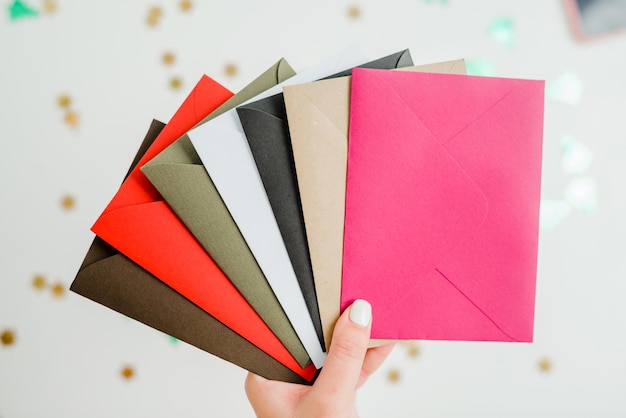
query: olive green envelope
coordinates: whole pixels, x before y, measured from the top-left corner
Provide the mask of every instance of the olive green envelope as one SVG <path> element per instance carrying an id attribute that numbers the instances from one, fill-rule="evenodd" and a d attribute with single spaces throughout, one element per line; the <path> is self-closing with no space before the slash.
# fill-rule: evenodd
<path id="1" fill-rule="evenodd" d="M 229 279 L 303 368 L 311 361 L 309 357 L 240 232 L 199 158 L 188 136 L 184 135 L 143 166 L 141 170 Z M 281 59 L 195 126 L 198 126 L 239 105 L 253 97 L 294 75 L 294 71 L 285 60 Z"/>
<path id="2" fill-rule="evenodd" d="M 350 99 L 350 76 L 285 87 L 283 92 L 306 231 L 325 340 L 329 347 L 334 326 L 340 312 L 346 173 Z M 397 71 L 411 71 L 465 74 L 465 67 L 463 59 L 445 62 L 397 69 Z M 387 342 L 373 340 L 372 346 Z"/>
<path id="3" fill-rule="evenodd" d="M 269 379 L 300 383 L 307 383 L 302 378 L 207 313 L 96 236 L 70 288 L 74 292 L 154 328 L 237 365 Z M 134 167 L 165 125 L 154 120 L 131 167 Z"/>

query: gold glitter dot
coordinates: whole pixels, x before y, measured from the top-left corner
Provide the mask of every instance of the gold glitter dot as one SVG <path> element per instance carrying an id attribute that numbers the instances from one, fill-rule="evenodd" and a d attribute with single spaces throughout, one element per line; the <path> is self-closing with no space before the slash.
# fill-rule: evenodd
<path id="1" fill-rule="evenodd" d="M 390 382 L 395 383 L 399 381 L 400 379 L 400 372 L 397 370 L 392 370 L 388 372 L 387 378 Z"/>
<path id="2" fill-rule="evenodd" d="M 158 17 L 150 16 L 146 19 L 146 23 L 150 26 L 153 27 L 157 25 L 159 20 L 158 21 Z"/>
<path id="3" fill-rule="evenodd" d="M 408 343 L 407 352 L 409 356 L 414 358 L 419 356 L 420 354 L 420 349 L 419 345 L 415 342 L 413 341 L 409 341 Z"/>
<path id="4" fill-rule="evenodd" d="M 552 366 L 552 365 L 549 359 L 545 358 L 544 358 L 539 361 L 538 366 L 540 371 L 546 373 L 544 372 L 549 372 Z"/>
<path id="5" fill-rule="evenodd" d="M 71 99 L 69 95 L 65 94 L 63 94 L 58 97 L 57 102 L 58 106 L 62 108 L 67 108 L 69 107 L 71 103 Z"/>
<path id="6" fill-rule="evenodd" d="M 229 63 L 231 64 L 227 64 L 224 68 L 224 71 L 227 76 L 235 76 L 238 70 L 237 71 L 237 67 L 235 64 Z"/>
<path id="7" fill-rule="evenodd" d="M 157 17 L 157 18 L 162 16 L 162 10 L 161 8 L 157 6 L 154 6 L 149 9 L 149 16 L 153 17 Z"/>
<path id="8" fill-rule="evenodd" d="M 191 10 L 192 6 L 192 4 L 190 0 L 182 0 L 179 4 L 180 8 L 184 11 L 188 11 Z"/>
<path id="9" fill-rule="evenodd" d="M 57 9 L 57 4 L 55 0 L 45 0 L 43 5 L 43 9 L 45 13 L 50 14 L 55 13 Z"/>
<path id="10" fill-rule="evenodd" d="M 61 204 L 62 208 L 66 210 L 70 210 L 74 208 L 76 204 L 75 200 L 72 196 L 68 195 L 65 195 L 61 200 Z"/>
<path id="11" fill-rule="evenodd" d="M 159 6 L 154 6 L 149 9 L 148 16 L 146 20 L 147 24 L 152 27 L 156 26 L 159 22 L 159 20 L 162 16 L 162 10 Z"/>
<path id="12" fill-rule="evenodd" d="M 45 277 L 41 275 L 38 274 L 33 277 L 32 282 L 32 286 L 36 289 L 40 290 L 46 287 L 47 283 Z"/>
<path id="13" fill-rule="evenodd" d="M 2 343 L 2 345 L 7 346 L 12 345 L 15 341 L 15 334 L 13 331 L 9 330 L 4 330 L 0 336 L 0 340 Z"/>
<path id="14" fill-rule="evenodd" d="M 361 16 L 361 11 L 359 7 L 355 6 L 352 6 L 348 8 L 348 16 L 351 18 L 356 20 L 357 19 Z"/>
<path id="15" fill-rule="evenodd" d="M 135 373 L 134 369 L 130 366 L 126 366 L 122 368 L 121 373 L 122 377 L 127 380 L 132 378 L 133 377 Z"/>
<path id="16" fill-rule="evenodd" d="M 174 54 L 170 52 L 167 52 L 163 54 L 162 58 L 162 62 L 167 65 L 170 65 L 174 63 L 175 59 L 175 58 Z"/>
<path id="17" fill-rule="evenodd" d="M 53 285 L 51 290 L 54 297 L 60 298 L 60 297 L 64 296 L 66 288 L 65 287 L 62 283 L 57 283 Z"/>
<path id="18" fill-rule="evenodd" d="M 177 77 L 173 77 L 170 81 L 170 86 L 171 88 L 176 90 L 182 87 L 182 81 L 181 79 Z"/>
<path id="19" fill-rule="evenodd" d="M 78 115 L 76 112 L 72 111 L 68 111 L 65 116 L 65 122 L 72 127 L 74 127 L 78 125 Z"/>

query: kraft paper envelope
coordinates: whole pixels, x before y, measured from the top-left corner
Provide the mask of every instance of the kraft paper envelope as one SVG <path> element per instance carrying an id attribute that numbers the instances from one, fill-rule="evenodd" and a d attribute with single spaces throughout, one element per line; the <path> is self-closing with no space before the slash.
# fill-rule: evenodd
<path id="1" fill-rule="evenodd" d="M 233 95 L 209 77 L 203 77 L 124 182 L 112 200 L 91 229 L 109 244 L 246 339 L 288 367 L 297 370 L 300 366 L 191 234 L 138 168 L 152 158 Z"/>
<path id="2" fill-rule="evenodd" d="M 186 133 L 140 168 L 142 171 L 221 269 L 269 327 L 301 365 L 305 366 L 310 360 L 305 350 L 262 272 L 197 155 Z M 204 123 L 294 75 L 295 73 L 285 60 L 281 59 L 242 90 L 202 120 L 200 124 Z"/>
<path id="3" fill-rule="evenodd" d="M 134 319 L 246 369 L 270 379 L 299 383 L 304 383 L 312 378 L 312 367 L 299 371 L 300 376 L 287 368 L 240 336 L 111 247 L 96 236 L 70 289 L 79 294 Z M 132 169 L 165 125 L 154 120 L 131 168 Z"/>
<path id="4" fill-rule="evenodd" d="M 294 270 L 321 343 L 324 344 L 325 337 L 322 330 L 313 272 L 311 264 L 294 165 L 283 94 L 278 94 L 236 108 L 239 117 L 270 203 Z M 410 54 L 407 49 L 364 65 L 369 68 L 396 68 L 400 65 L 412 65 Z"/>
<path id="5" fill-rule="evenodd" d="M 188 134 L 197 152 L 228 209 L 240 230 L 315 366 L 320 368 L 325 360 L 325 354 L 319 340 L 305 301 L 283 242 L 248 145 L 235 109 L 233 109 L 206 123 L 192 130 Z M 360 64 L 366 60 L 360 50 L 353 48 L 258 95 L 255 100 L 272 96 L 282 91 L 282 86 L 311 81 Z"/>
<path id="6" fill-rule="evenodd" d="M 295 165 L 315 281 L 319 302 L 319 306 L 327 347 L 336 321 L 340 314 L 341 280 L 345 202 L 345 190 L 350 98 L 350 76 L 285 87 L 284 96 Z M 464 60 L 451 61 L 404 68 L 400 70 L 412 71 L 465 74 Z M 378 340 L 371 344 L 380 344 Z"/>
<path id="7" fill-rule="evenodd" d="M 342 287 L 342 309 L 356 297 L 364 297 L 372 303 L 374 314 L 372 337 L 379 338 L 503 341 L 533 341 L 533 332 L 543 125 L 544 81 L 424 73 L 354 70 L 352 79 Z"/>

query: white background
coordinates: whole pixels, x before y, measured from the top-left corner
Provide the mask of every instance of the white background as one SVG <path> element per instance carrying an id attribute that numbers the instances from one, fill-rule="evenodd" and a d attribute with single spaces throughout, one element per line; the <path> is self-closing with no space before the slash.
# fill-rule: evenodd
<path id="1" fill-rule="evenodd" d="M 74 294 L 54 298 L 50 289 L 36 290 L 31 283 L 36 273 L 68 288 L 93 238 L 89 228 L 119 185 L 153 116 L 166 123 L 203 72 L 236 91 L 283 55 L 299 71 L 359 41 L 373 59 L 409 47 L 416 64 L 459 58 L 491 64 L 495 76 L 545 79 L 551 92 L 546 99 L 542 198 L 545 208 L 556 208 L 560 218 L 546 217 L 541 231 L 534 344 L 418 342 L 419 355 L 410 357 L 407 345 L 399 345 L 381 369 L 360 392 L 358 406 L 362 417 L 530 417 L 626 417 L 626 144 L 626 34 L 583 44 L 573 38 L 561 1 L 368 0 L 342 1 L 193 1 L 191 11 L 183 12 L 176 1 L 57 1 L 56 12 L 10 22 L 6 0 L 0 13 L 0 312 L 0 329 L 15 332 L 15 344 L 0 347 L 0 417 L 252 417 L 243 389 L 244 371 L 184 343 L 174 343 L 166 336 Z M 56 104 L 60 94 L 68 94 L 80 121 L 75 129 L 64 122 L 65 111 Z M 494 20 L 511 18 L 514 44 L 489 32 Z M 573 156 L 564 152 L 560 142 L 569 134 L 582 155 L 571 171 L 562 168 Z M 161 7 L 162 15 L 155 28 L 145 24 L 151 6 Z M 73 210 L 65 210 L 59 202 L 68 194 L 77 201 Z M 136 376 L 126 381 L 119 373 L 126 364 L 132 366 Z M 160 57 L 168 51 L 175 55 L 175 64 L 166 67 Z M 176 75 L 184 82 L 180 90 L 170 89 L 169 80 Z M 229 77 L 223 69 L 230 63 L 236 64 L 237 74 Z M 43 11 L 44 0 L 29 0 L 32 8 Z M 348 11 L 354 5 L 361 13 L 351 19 Z M 543 361 L 550 363 L 546 372 L 538 366 Z"/>

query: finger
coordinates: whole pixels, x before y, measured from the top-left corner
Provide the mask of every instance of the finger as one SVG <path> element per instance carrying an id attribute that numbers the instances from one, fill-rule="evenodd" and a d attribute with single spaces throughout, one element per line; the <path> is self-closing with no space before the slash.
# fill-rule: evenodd
<path id="1" fill-rule="evenodd" d="M 371 306 L 367 301 L 357 300 L 341 315 L 335 326 L 331 344 L 326 361 L 314 386 L 316 390 L 341 398 L 342 396 L 353 395 L 356 388 L 369 342 L 371 327 Z"/>
<path id="2" fill-rule="evenodd" d="M 254 410 L 257 417 L 272 417 L 289 416 L 291 411 L 293 411 L 301 396 L 310 387 L 277 381 L 269 380 L 255 374 L 249 372 L 246 378 L 245 385 L 246 394 Z"/>
<path id="3" fill-rule="evenodd" d="M 386 344 L 386 345 L 370 348 L 366 353 L 358 383 L 357 384 L 357 388 L 361 387 L 369 377 L 372 374 L 377 370 L 391 352 L 395 346 L 395 344 Z"/>

